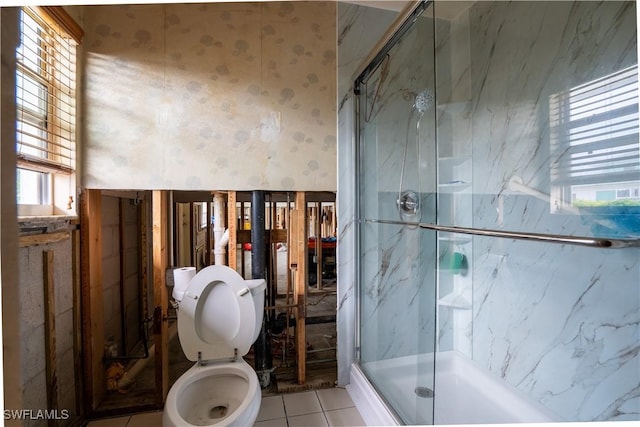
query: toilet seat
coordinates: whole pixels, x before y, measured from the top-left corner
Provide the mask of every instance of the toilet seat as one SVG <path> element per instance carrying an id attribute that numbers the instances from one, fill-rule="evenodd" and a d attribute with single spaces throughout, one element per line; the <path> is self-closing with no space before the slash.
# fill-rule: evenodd
<path id="1" fill-rule="evenodd" d="M 180 304 L 178 311 L 178 334 L 180 343 L 187 358 L 192 361 L 209 361 L 234 359 L 246 355 L 253 343 L 256 321 L 256 316 L 253 299 L 244 279 L 234 270 L 224 266 L 209 266 L 197 274 L 189 283 Z"/>

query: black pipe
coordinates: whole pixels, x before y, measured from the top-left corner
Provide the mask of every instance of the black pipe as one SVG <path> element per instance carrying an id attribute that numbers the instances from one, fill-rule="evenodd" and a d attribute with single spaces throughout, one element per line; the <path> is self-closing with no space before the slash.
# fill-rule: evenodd
<path id="1" fill-rule="evenodd" d="M 251 211 L 251 257 L 252 279 L 266 279 L 266 259 L 265 204 L 265 191 L 257 190 L 252 192 Z M 264 321 L 259 335 L 254 345 L 255 369 L 258 374 L 262 388 L 267 388 L 270 383 L 270 377 L 272 366 L 272 359 L 270 345 L 270 341 L 266 326 L 267 321 Z M 269 295 L 269 287 L 267 283 L 267 298 Z"/>
<path id="2" fill-rule="evenodd" d="M 264 191 L 252 191 L 251 214 L 251 253 L 252 279 L 266 279 L 266 273 L 265 238 L 265 196 Z"/>

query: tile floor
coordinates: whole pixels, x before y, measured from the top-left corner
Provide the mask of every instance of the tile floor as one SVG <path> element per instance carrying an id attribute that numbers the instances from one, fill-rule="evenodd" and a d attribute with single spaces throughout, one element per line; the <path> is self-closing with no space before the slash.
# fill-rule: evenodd
<path id="1" fill-rule="evenodd" d="M 344 388 L 334 388 L 317 390 L 263 397 L 260 410 L 254 427 L 302 427 L 323 426 L 327 427 L 350 426 L 365 426 L 364 421 Z M 162 425 L 162 412 L 149 412 L 128 416 L 96 420 L 87 423 L 87 427 L 153 427 Z"/>

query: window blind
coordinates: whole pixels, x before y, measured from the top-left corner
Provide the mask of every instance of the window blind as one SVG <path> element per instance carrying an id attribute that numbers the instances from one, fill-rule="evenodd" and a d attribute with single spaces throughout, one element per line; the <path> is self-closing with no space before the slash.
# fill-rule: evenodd
<path id="1" fill-rule="evenodd" d="M 51 23 L 32 8 L 25 7 L 21 9 L 20 19 L 21 41 L 17 51 L 16 98 L 17 108 L 17 148 L 18 166 L 32 170 L 60 172 L 70 173 L 75 170 L 76 128 L 76 86 L 75 82 L 76 68 L 76 41 L 59 27 Z"/>
<path id="2" fill-rule="evenodd" d="M 552 151 L 555 155 L 551 168 L 551 177 L 554 184 L 567 185 L 590 184 L 640 180 L 640 150 L 638 108 L 638 86 L 637 65 L 550 97 L 550 114 L 552 129 Z"/>

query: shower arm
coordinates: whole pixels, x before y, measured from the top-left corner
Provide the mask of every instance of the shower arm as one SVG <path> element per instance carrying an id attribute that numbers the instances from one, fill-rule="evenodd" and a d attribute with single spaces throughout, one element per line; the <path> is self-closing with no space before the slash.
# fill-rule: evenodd
<path id="1" fill-rule="evenodd" d="M 527 233 L 488 229 L 483 229 L 440 225 L 428 223 L 408 222 L 389 220 L 366 219 L 365 222 L 370 223 L 390 224 L 417 227 L 438 231 L 472 235 L 533 241 L 601 248 L 608 249 L 635 247 L 640 247 L 640 239 L 607 239 L 575 236 L 533 233 Z"/>

